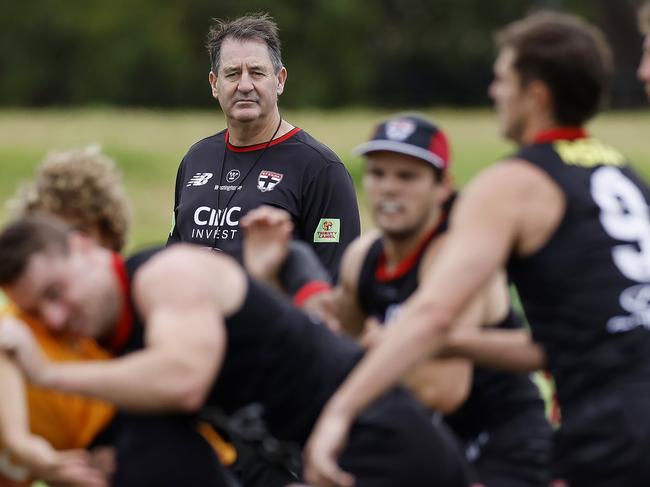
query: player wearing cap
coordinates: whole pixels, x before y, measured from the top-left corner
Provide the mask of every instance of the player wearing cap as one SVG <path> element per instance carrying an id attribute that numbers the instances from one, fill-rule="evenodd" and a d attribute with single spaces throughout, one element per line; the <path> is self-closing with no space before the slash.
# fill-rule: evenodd
<path id="1" fill-rule="evenodd" d="M 311 470 L 335 484 L 350 484 L 335 462 L 336 453 L 344 441 L 348 423 L 361 408 L 420 359 L 440 349 L 457 316 L 500 267 L 507 264 L 520 296 L 535 339 L 544 349 L 548 367 L 555 379 L 563 423 L 554 437 L 554 467 L 558 478 L 573 486 L 646 486 L 650 477 L 650 423 L 647 412 L 650 407 L 650 341 L 648 297 L 650 290 L 650 192 L 619 151 L 590 137 L 581 126 L 597 112 L 611 71 L 611 57 L 602 33 L 576 17 L 555 13 L 538 13 L 506 27 L 498 36 L 499 54 L 495 63 L 495 77 L 489 91 L 495 102 L 503 134 L 521 146 L 517 154 L 486 169 L 467 186 L 453 211 L 447 239 L 437 264 L 405 304 L 381 343 L 367 355 L 327 405 L 307 449 L 306 460 Z M 520 351 L 530 345 L 522 342 L 512 348 Z"/>
<path id="2" fill-rule="evenodd" d="M 347 330 L 372 346 L 382 339 L 382 331 L 375 322 L 383 323 L 398 315 L 401 304 L 416 290 L 422 274 L 438 264 L 437 257 L 445 239 L 448 213 L 454 196 L 449 173 L 450 154 L 447 139 L 440 129 L 420 116 L 406 115 L 394 117 L 378 125 L 371 139 L 357 148 L 356 152 L 365 156 L 364 187 L 369 209 L 380 232 L 365 235 L 354 242 L 344 255 L 337 297 L 340 307 L 340 321 Z M 528 376 L 476 368 L 471 379 L 471 365 L 458 359 L 431 359 L 406 376 L 406 382 L 428 406 L 448 414 L 446 421 L 460 438 L 468 459 L 475 469 L 475 481 L 488 487 L 529 486 L 547 486 L 551 430 L 544 416 L 544 406 L 537 389 Z M 479 297 L 468 306 L 459 320 L 459 327 L 486 325 L 508 329 L 521 329 L 521 322 L 511 309 L 504 276 L 501 271 L 491 279 Z M 469 379 L 471 390 L 465 402 Z"/>
<path id="3" fill-rule="evenodd" d="M 364 185 L 369 207 L 379 231 L 367 233 L 352 243 L 344 255 L 339 284 L 334 290 L 332 306 L 317 310 L 331 323 L 342 328 L 368 348 L 376 347 L 384 334 L 382 324 L 399 313 L 400 306 L 416 289 L 421 277 L 437 264 L 437 255 L 445 240 L 448 213 L 454 198 L 448 167 L 450 162 L 448 144 L 444 134 L 426 119 L 416 115 L 396 116 L 377 126 L 371 140 L 359 146 L 356 151 L 366 156 Z M 429 359 L 406 374 L 402 380 L 417 397 L 431 409 L 449 414 L 446 419 L 460 438 L 478 486 L 545 486 L 549 478 L 551 429 L 544 415 L 544 406 L 536 387 L 527 376 L 476 368 L 473 375 L 467 360 L 451 359 Z M 453 354 L 462 349 L 464 354 L 482 362 L 498 357 L 513 332 L 528 340 L 529 335 L 511 309 L 504 276 L 500 271 L 459 319 L 462 336 L 455 336 Z M 261 254 L 283 255 L 278 249 L 289 236 L 290 217 L 280 210 L 266 207 L 251 211 L 243 221 L 246 234 L 245 247 L 248 268 L 258 277 L 273 283 L 273 273 L 267 270 L 279 267 Z M 535 347 L 535 355 L 518 358 L 524 368 L 542 352 Z M 487 325 L 485 333 L 475 330 L 479 324 Z M 329 316 L 332 308 L 337 316 Z"/>

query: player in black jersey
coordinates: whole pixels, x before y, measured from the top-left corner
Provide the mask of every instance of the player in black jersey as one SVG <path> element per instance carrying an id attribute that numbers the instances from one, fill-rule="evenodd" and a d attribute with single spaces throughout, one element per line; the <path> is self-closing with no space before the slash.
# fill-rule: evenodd
<path id="1" fill-rule="evenodd" d="M 40 385 L 103 398 L 127 410 L 150 413 L 194 412 L 206 405 L 219 406 L 227 415 L 250 403 L 260 403 L 265 409 L 265 419 L 273 437 L 303 446 L 323 405 L 361 356 L 361 349 L 353 342 L 337 336 L 319 322 L 315 322 L 271 290 L 251 280 L 231 258 L 186 245 L 138 254 L 124 263 L 119 257 L 52 221 L 25 218 L 9 225 L 0 235 L 0 284 L 18 306 L 42 318 L 50 326 L 96 337 L 113 344 L 120 358 L 99 362 L 51 363 L 41 356 L 26 328 L 14 322 L 0 325 L 0 345 L 13 353 L 29 377 Z M 342 464 L 357 476 L 358 486 L 430 486 L 432 481 L 441 486 L 467 486 L 459 454 L 437 426 L 432 425 L 424 409 L 404 391 L 396 389 L 379 398 L 358 418 L 346 449 L 342 450 Z M 157 436 L 164 445 L 164 433 Z"/>
<path id="2" fill-rule="evenodd" d="M 650 2 L 649 2 L 644 4 L 644 5 L 639 12 L 639 25 L 641 32 L 644 37 L 643 52 L 640 64 L 637 73 L 639 78 L 644 84 L 645 91 L 649 101 L 650 101 Z"/>
<path id="3" fill-rule="evenodd" d="M 399 307 L 416 289 L 423 273 L 436 264 L 436 256 L 444 241 L 448 214 L 453 198 L 448 170 L 450 159 L 447 141 L 443 133 L 428 121 L 418 116 L 398 116 L 378 125 L 371 140 L 356 150 L 366 156 L 364 187 L 371 214 L 380 233 L 365 236 L 355 241 L 344 255 L 340 281 L 341 324 L 358 336 L 361 325 L 366 327 L 365 334 L 377 335 L 379 329 L 366 319 L 371 316 L 383 324 L 400 311 Z M 475 368 L 467 401 L 462 365 L 450 360 L 432 359 L 408 375 L 407 383 L 431 407 L 449 414 L 445 419 L 462 441 L 468 459 L 476 469 L 478 482 L 487 487 L 530 486 L 546 486 L 549 479 L 551 429 L 544 415 L 544 405 L 537 388 L 528 376 Z M 500 271 L 459 318 L 459 326 L 483 324 L 509 329 L 521 327 L 521 322 L 510 308 L 505 276 Z"/>
<path id="4" fill-rule="evenodd" d="M 404 305 L 380 344 L 368 353 L 329 402 L 306 449 L 307 469 L 339 485 L 350 485 L 334 459 L 345 441 L 346 426 L 365 405 L 398 379 L 413 364 L 442 347 L 456 317 L 499 267 L 507 265 L 519 292 L 536 341 L 544 348 L 546 360 L 533 365 L 550 368 L 556 382 L 563 421 L 554 443 L 554 466 L 557 477 L 572 486 L 643 486 L 650 481 L 650 419 L 650 305 L 650 191 L 616 150 L 588 136 L 581 126 L 598 111 L 612 63 L 604 37 L 595 28 L 574 17 L 562 14 L 538 13 L 507 26 L 497 37 L 500 50 L 495 66 L 495 78 L 490 89 L 504 135 L 522 147 L 518 154 L 483 171 L 462 193 L 452 213 L 447 238 L 436 265 Z M 515 349 L 533 348 L 531 343 L 523 340 Z"/>
<path id="5" fill-rule="evenodd" d="M 359 235 L 360 225 L 357 201 L 351 177 L 336 154 L 304 131 L 281 118 L 277 102 L 284 89 L 288 71 L 282 64 L 277 26 L 268 15 L 251 15 L 227 22 L 217 21 L 208 35 L 208 47 L 212 64 L 209 79 L 213 97 L 218 100 L 226 119 L 227 129 L 200 141 L 191 147 L 181 162 L 176 179 L 174 211 L 174 222 L 168 242 L 190 242 L 225 251 L 239 259 L 241 255 L 242 236 L 239 221 L 249 210 L 265 204 L 283 208 L 292 215 L 296 238 L 309 243 L 330 273 L 335 277 L 342 252 L 347 244 Z"/>
<path id="6" fill-rule="evenodd" d="M 352 243 L 343 257 L 339 283 L 334 292 L 338 321 L 347 333 L 357 338 L 367 347 L 375 347 L 382 335 L 382 324 L 398 312 L 400 306 L 417 288 L 421 273 L 435 264 L 436 255 L 444 241 L 448 212 L 453 196 L 448 170 L 449 152 L 446 137 L 438 128 L 420 116 L 406 115 L 392 118 L 376 127 L 372 140 L 359 147 L 359 152 L 367 156 L 364 178 L 364 187 L 369 209 L 379 231 L 366 234 Z M 476 369 L 469 399 L 457 410 L 467 397 L 472 366 L 465 360 L 451 359 L 444 360 L 430 359 L 405 375 L 404 382 L 423 403 L 435 410 L 449 414 L 447 421 L 460 438 L 470 460 L 478 473 L 476 481 L 486 486 L 544 486 L 548 485 L 551 428 L 544 416 L 544 405 L 536 387 L 527 376 Z M 520 328 L 521 324 L 509 307 L 508 291 L 502 271 L 496 275 L 458 320 L 465 327 L 483 323 L 501 328 Z M 271 231 L 267 226 L 287 224 L 288 217 L 277 210 L 263 208 L 250 213 L 245 222 L 246 253 L 257 256 L 289 234 L 289 229 Z M 252 236 L 259 242 L 255 252 L 249 247 Z"/>

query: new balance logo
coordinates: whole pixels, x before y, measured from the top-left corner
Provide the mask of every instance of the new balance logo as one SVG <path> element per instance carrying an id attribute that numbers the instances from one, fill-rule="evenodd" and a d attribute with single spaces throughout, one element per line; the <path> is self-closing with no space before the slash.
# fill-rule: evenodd
<path id="1" fill-rule="evenodd" d="M 208 172 L 203 173 L 199 172 L 194 175 L 188 182 L 187 187 L 194 186 L 200 186 L 204 185 L 212 178 L 213 174 Z"/>

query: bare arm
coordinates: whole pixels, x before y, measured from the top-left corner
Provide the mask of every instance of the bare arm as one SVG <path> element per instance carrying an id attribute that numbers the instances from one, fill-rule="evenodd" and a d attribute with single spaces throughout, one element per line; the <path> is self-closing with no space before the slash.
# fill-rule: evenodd
<path id="1" fill-rule="evenodd" d="M 25 467 L 33 477 L 41 479 L 55 485 L 98 487 L 106 486 L 107 482 L 102 474 L 89 466 L 89 457 L 82 451 L 58 452 L 44 439 L 31 433 L 28 418 L 28 408 L 25 395 L 25 384 L 19 369 L 4 352 L 0 352 L 0 383 L 2 390 L 2 399 L 0 403 L 0 442 L 16 459 L 20 465 Z M 0 480 L 3 475 L 0 471 Z"/>
<path id="2" fill-rule="evenodd" d="M 0 382 L 2 389 L 2 401 L 0 401 L 0 444 L 4 445 L 22 464 L 29 467 L 32 456 L 30 446 L 33 441 L 29 428 L 27 413 L 27 407 L 25 395 L 25 384 L 18 368 L 4 352 L 0 352 Z"/>
<path id="3" fill-rule="evenodd" d="M 371 244 L 378 236 L 378 232 L 369 232 L 353 241 L 348 247 L 343 255 L 340 268 L 339 281 L 334 291 L 336 302 L 336 311 L 338 320 L 341 324 L 343 331 L 351 337 L 358 338 L 362 335 L 367 314 L 362 310 L 359 300 L 358 283 L 363 261 Z"/>
<path id="4" fill-rule="evenodd" d="M 467 189 L 468 195 L 462 195 L 452 218 L 451 228 L 432 269 L 424 275 L 418 290 L 404 304 L 394 323 L 389 326 L 382 344 L 366 357 L 349 378 L 330 403 L 332 407 L 342 407 L 356 415 L 383 391 L 396 382 L 396 378 L 414 363 L 437 351 L 442 344 L 451 325 L 471 298 L 503 264 L 516 236 L 516 215 L 512 205 L 504 198 L 494 198 L 492 177 L 484 177 Z M 353 388 L 355 399 L 339 400 L 342 395 L 345 399 Z M 385 363 L 391 363 L 390 373 L 386 373 Z"/>
<path id="5" fill-rule="evenodd" d="M 471 388 L 473 368 L 472 362 L 466 357 L 460 355 L 453 357 L 441 357 L 427 358 L 407 372 L 403 381 L 419 400 L 429 407 L 445 414 L 451 413 L 463 404 L 467 398 Z M 483 296 L 479 295 L 467 306 L 454 322 L 454 328 L 465 334 L 470 334 L 478 329 L 483 318 L 484 310 L 484 301 Z"/>
<path id="6" fill-rule="evenodd" d="M 534 342 L 530 333 L 527 329 L 521 328 L 503 329 L 492 326 L 502 321 L 512 308 L 509 289 L 505 272 L 499 272 L 491 281 L 483 293 L 485 297 L 486 318 L 482 322 L 482 326 L 471 328 L 467 327 L 463 329 L 455 326 L 440 354 L 441 357 L 465 357 L 480 366 L 514 372 L 529 372 L 541 369 L 545 366 L 545 354 L 542 348 Z"/>
<path id="7" fill-rule="evenodd" d="M 466 359 L 448 358 L 443 360 L 431 359 L 415 368 L 412 372 L 408 373 L 403 381 L 404 384 L 423 405 L 445 414 L 450 414 L 464 403 L 468 395 L 471 385 L 471 376 L 472 368 Z"/>
<path id="8" fill-rule="evenodd" d="M 224 355 L 226 342 L 223 315 L 234 311 L 245 293 L 245 277 L 237 265 L 228 258 L 209 253 L 202 249 L 178 245 L 154 257 L 139 271 L 133 284 L 135 301 L 146 322 L 145 348 L 117 359 L 107 361 L 56 363 L 49 364 L 33 377 L 42 385 L 80 394 L 93 396 L 113 403 L 122 408 L 141 411 L 196 410 L 201 406 L 213 382 Z"/>
<path id="9" fill-rule="evenodd" d="M 488 327 L 474 333 L 453 335 L 447 342 L 441 353 L 447 357 L 464 357 L 474 361 L 477 365 L 514 372 L 530 372 L 546 368 L 546 357 L 543 348 L 533 341 L 529 331 L 524 329 L 510 330 L 494 329 Z"/>
<path id="10" fill-rule="evenodd" d="M 338 468 L 332 458 L 336 457 L 344 445 L 343 441 L 354 418 L 371 402 L 397 381 L 407 369 L 430 354 L 438 351 L 457 315 L 470 299 L 504 263 L 519 235 L 522 217 L 520 203 L 530 190 L 529 183 L 513 185 L 513 177 L 524 177 L 511 167 L 499 165 L 486 170 L 469 186 L 461 197 L 454 212 L 450 230 L 434 269 L 425 276 L 419 288 L 405 304 L 393 325 L 387 331 L 385 340 L 362 360 L 331 399 L 318 422 L 308 445 L 306 478 L 315 483 L 332 481 L 337 485 L 351 485 L 352 479 Z"/>
<path id="11" fill-rule="evenodd" d="M 277 289 L 282 289 L 279 279 L 279 271 L 289 252 L 289 245 L 294 227 L 288 212 L 271 206 L 262 206 L 247 213 L 240 222 L 244 232 L 243 253 L 245 267 L 252 277 Z"/>

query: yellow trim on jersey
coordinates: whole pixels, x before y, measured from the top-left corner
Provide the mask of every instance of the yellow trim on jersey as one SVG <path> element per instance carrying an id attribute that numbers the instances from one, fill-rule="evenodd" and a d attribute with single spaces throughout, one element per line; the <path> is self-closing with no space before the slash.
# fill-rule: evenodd
<path id="1" fill-rule="evenodd" d="M 566 164 L 579 166 L 588 168 L 603 165 L 608 165 L 620 167 L 626 165 L 626 159 L 621 153 L 612 147 L 592 138 L 587 139 L 565 140 L 559 140 L 553 143 L 554 148 Z"/>

